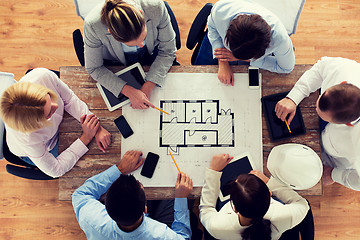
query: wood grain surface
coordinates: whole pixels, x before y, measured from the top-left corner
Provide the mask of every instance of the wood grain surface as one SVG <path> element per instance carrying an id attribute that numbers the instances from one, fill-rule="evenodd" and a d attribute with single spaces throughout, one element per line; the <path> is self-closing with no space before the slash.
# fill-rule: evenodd
<path id="1" fill-rule="evenodd" d="M 43 67 L 57 70 L 61 66 L 79 66 L 72 43 L 72 33 L 76 28 L 83 29 L 83 22 L 76 14 L 73 0 L 41 0 L 31 1 L 3 0 L 0 4 L 0 71 L 15 73 L 15 77 L 18 81 L 28 68 Z M 50 181 L 31 181 L 18 178 L 7 173 L 5 169 L 7 161 L 0 161 L 0 185 L 2 191 L 0 197 L 0 239 L 61 240 L 86 239 L 85 235 L 79 227 L 72 209 L 71 203 L 67 201 L 58 202 L 58 180 Z M 301 14 L 296 33 L 291 38 L 295 47 L 296 64 L 313 64 L 323 56 L 340 56 L 360 61 L 360 0 L 307 0 Z M 345 240 L 356 240 L 360 238 L 360 192 L 353 191 L 338 184 L 324 187 L 324 196 L 307 197 L 312 207 L 315 221 L 315 239 L 326 240 L 338 239 Z M 177 19 L 180 31 L 182 46 L 177 53 L 177 59 L 183 65 L 190 65 L 190 59 L 192 52 L 186 48 L 186 40 L 191 23 L 200 9 L 207 1 L 199 0 L 168 0 Z M 215 4 L 215 0 L 209 1 Z"/>
<path id="2" fill-rule="evenodd" d="M 112 142 L 106 154 L 101 153 L 94 140 L 89 144 L 89 150 L 78 162 L 72 170 L 59 179 L 59 200 L 71 200 L 71 195 L 75 189 L 79 187 L 85 180 L 92 176 L 105 170 L 118 161 L 121 153 L 121 135 L 112 121 L 121 114 L 121 109 L 111 112 L 108 111 L 104 102 L 101 97 L 93 79 L 89 78 L 84 67 L 70 67 L 62 66 L 60 70 L 61 79 L 70 87 L 79 98 L 87 103 L 90 110 L 100 118 L 103 126 L 112 134 Z M 303 101 L 301 108 L 304 112 L 303 117 L 305 121 L 306 130 L 306 134 L 289 139 L 273 142 L 270 139 L 269 133 L 263 114 L 263 142 L 264 160 L 263 164 L 265 173 L 270 176 L 266 166 L 267 158 L 272 148 L 277 145 L 285 143 L 299 143 L 307 145 L 316 151 L 320 157 L 320 144 L 319 121 L 316 113 L 314 104 L 318 96 L 318 92 L 311 94 L 309 98 Z M 262 95 L 267 95 L 286 91 L 290 89 L 301 75 L 312 66 L 310 65 L 297 65 L 293 71 L 287 75 L 271 73 L 265 70 L 259 70 L 262 74 Z M 79 123 L 72 117 L 68 114 L 66 114 L 59 130 L 59 151 L 61 152 L 72 144 L 81 134 L 81 128 Z M 192 73 L 217 73 L 218 66 L 173 66 L 169 71 L 173 73 L 185 72 Z M 145 188 L 147 199 L 170 199 L 174 198 L 174 188 L 153 188 Z M 301 195 L 322 195 L 322 184 L 320 182 L 310 189 L 299 191 Z M 234 66 L 232 71 L 242 73 L 247 73 L 247 66 Z M 199 197 L 201 193 L 201 187 L 196 187 L 189 197 L 194 198 Z M 122 67 L 114 67 L 110 68 L 115 72 L 124 68 Z"/>

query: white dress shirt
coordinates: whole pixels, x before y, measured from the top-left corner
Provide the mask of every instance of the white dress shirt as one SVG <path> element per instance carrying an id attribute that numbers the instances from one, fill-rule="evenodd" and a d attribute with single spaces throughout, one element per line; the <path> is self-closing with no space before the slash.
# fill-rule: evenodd
<path id="1" fill-rule="evenodd" d="M 61 176 L 71 169 L 76 163 L 88 150 L 88 149 L 80 139 L 78 139 L 73 143 L 56 158 L 48 151 L 53 149 L 58 140 L 58 130 L 63 118 L 64 110 L 66 111 L 75 118 L 80 121 L 80 117 L 85 114 L 91 114 L 86 104 L 77 97 L 70 88 L 57 77 L 55 73 L 43 68 L 38 68 L 33 70 L 20 79 L 20 82 L 29 82 L 42 85 L 54 91 L 58 96 L 58 108 L 48 121 L 50 121 L 52 125 L 40 129 L 30 133 L 23 133 L 10 128 L 5 123 L 7 143 L 11 152 L 18 156 L 28 156 L 38 168 L 46 174 L 54 178 Z"/>
<path id="2" fill-rule="evenodd" d="M 326 164 L 334 168 L 331 175 L 333 180 L 349 188 L 360 191 L 360 155 L 358 151 L 360 147 L 360 124 L 356 124 L 352 127 L 344 124 L 338 124 L 328 123 L 321 135 L 322 144 L 325 152 L 322 156 L 322 161 Z M 338 57 L 323 57 L 309 70 L 304 73 L 287 96 L 291 99 L 298 105 L 302 100 L 321 87 L 321 93 L 333 86 L 345 81 L 354 85 L 360 88 L 360 64 L 355 61 Z"/>
<path id="3" fill-rule="evenodd" d="M 206 169 L 205 178 L 205 183 L 202 190 L 199 208 L 200 208 L 200 220 L 203 225 L 212 236 L 218 239 L 238 240 L 242 239 L 241 234 L 248 226 L 241 226 L 239 220 L 238 215 L 233 211 L 229 202 L 224 205 L 218 212 L 215 207 L 220 190 L 220 180 L 222 173 L 210 169 Z M 272 239 L 279 239 L 282 233 L 300 223 L 305 217 L 309 209 L 309 206 L 306 200 L 289 187 L 284 185 L 274 178 L 272 176 L 268 181 L 267 185 L 272 194 L 285 203 L 285 205 L 271 198 L 270 206 L 263 219 L 271 220 L 271 235 Z"/>

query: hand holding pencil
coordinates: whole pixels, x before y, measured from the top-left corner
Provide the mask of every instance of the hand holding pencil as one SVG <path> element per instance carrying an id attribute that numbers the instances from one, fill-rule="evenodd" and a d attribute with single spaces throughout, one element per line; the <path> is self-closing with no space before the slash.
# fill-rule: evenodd
<path id="1" fill-rule="evenodd" d="M 179 172 L 175 186 L 175 198 L 187 198 L 188 196 L 191 192 L 193 188 L 193 182 L 191 178 L 186 174 L 182 172 Z"/>

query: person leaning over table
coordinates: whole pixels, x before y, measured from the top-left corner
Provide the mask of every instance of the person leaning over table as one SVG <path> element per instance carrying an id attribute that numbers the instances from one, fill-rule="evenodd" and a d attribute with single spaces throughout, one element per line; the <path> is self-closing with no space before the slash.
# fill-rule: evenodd
<path id="1" fill-rule="evenodd" d="M 103 172 L 90 178 L 72 194 L 72 202 L 76 216 L 81 228 L 85 233 L 88 239 L 100 240 L 111 239 L 190 239 L 192 234 L 190 226 L 190 218 L 187 204 L 187 197 L 192 190 L 193 186 L 191 178 L 183 172 L 179 173 L 175 185 L 175 195 L 173 219 L 171 228 L 157 220 L 150 218 L 147 214 L 148 210 L 146 202 L 146 198 L 143 186 L 133 175 L 127 175 L 140 167 L 144 161 L 141 151 L 127 151 L 117 165 L 115 165 Z M 106 191 L 105 205 L 98 200 Z"/>
<path id="2" fill-rule="evenodd" d="M 111 139 L 110 133 L 101 126 L 98 118 L 90 112 L 86 104 L 78 98 L 68 86 L 58 78 L 56 74 L 49 70 L 44 68 L 37 68 L 28 73 L 16 83 L 7 88 L 2 95 L 0 106 L 0 114 L 5 124 L 7 143 L 11 152 L 19 157 L 24 161 L 39 168 L 43 172 L 48 175 L 55 178 L 63 175 L 71 169 L 76 163 L 89 149 L 85 146 L 95 137 L 98 146 L 104 153 L 106 148 L 110 145 Z M 59 126 L 63 120 L 64 110 L 75 118 L 80 121 L 83 132 L 81 136 L 66 149 L 58 155 L 58 144 Z"/>
<path id="3" fill-rule="evenodd" d="M 270 179 L 259 171 L 254 170 L 247 174 L 239 175 L 237 179 L 231 183 L 230 199 L 218 212 L 216 205 L 220 190 L 220 179 L 222 174 L 222 170 L 233 158 L 226 154 L 214 155 L 208 168 L 206 169 L 205 176 L 205 182 L 202 190 L 199 208 L 200 210 L 200 221 L 209 233 L 214 237 L 218 239 L 257 239 L 261 240 L 274 239 L 279 239 L 282 233 L 300 223 L 305 217 L 309 209 L 307 201 L 289 187 L 272 177 Z M 282 203 L 271 198 L 271 195 L 275 195 Z"/>
<path id="4" fill-rule="evenodd" d="M 320 89 L 321 93 L 316 103 L 316 111 L 320 118 L 328 123 L 325 128 L 321 133 L 321 159 L 324 165 L 323 178 L 324 185 L 328 185 L 336 182 L 354 190 L 360 191 L 360 155 L 358 151 L 360 147 L 360 78 L 360 64 L 355 61 L 338 57 L 322 57 L 310 70 L 306 71 L 296 83 L 293 88 L 286 97 L 278 102 L 275 108 L 276 114 L 283 122 L 287 117 L 290 124 L 296 112 L 296 107 L 304 98 L 309 96 L 313 92 Z"/>
<path id="5" fill-rule="evenodd" d="M 84 34 L 85 68 L 91 77 L 117 96 L 121 93 L 129 98 L 131 102 L 131 106 L 136 109 L 144 109 L 155 106 L 149 101 L 152 90 L 157 85 L 161 86 L 166 78 L 166 75 L 172 65 L 176 55 L 175 36 L 167 10 L 162 0 L 135 0 L 131 1 L 115 0 L 107 0 L 105 3 L 97 6 L 86 16 L 84 24 Z M 145 77 L 146 81 L 140 90 L 131 87 L 104 66 L 104 59 L 120 63 L 124 65 L 129 65 L 138 61 L 143 65 L 151 65 L 151 66 Z"/>
<path id="6" fill-rule="evenodd" d="M 260 5 L 249 0 L 220 0 L 214 4 L 207 21 L 208 32 L 203 41 L 199 51 L 198 57 L 195 61 L 195 65 L 210 65 L 217 64 L 216 58 L 219 64 L 218 77 L 221 83 L 234 85 L 234 77 L 231 69 L 230 64 L 243 64 L 245 60 L 252 66 L 278 73 L 288 73 L 293 70 L 295 63 L 295 56 L 292 42 L 284 26 L 277 16 Z"/>

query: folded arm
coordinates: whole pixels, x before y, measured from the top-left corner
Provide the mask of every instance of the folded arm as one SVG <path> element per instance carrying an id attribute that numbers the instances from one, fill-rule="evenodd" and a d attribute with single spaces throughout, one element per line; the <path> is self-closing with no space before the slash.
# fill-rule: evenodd
<path id="1" fill-rule="evenodd" d="M 277 219 L 287 219 L 286 224 L 281 224 L 281 226 L 276 226 L 279 228 L 284 228 L 282 229 L 277 229 L 281 232 L 285 231 L 292 228 L 300 223 L 305 217 L 309 209 L 309 206 L 305 198 L 301 197 L 299 194 L 289 187 L 283 184 L 276 179 L 271 177 L 267 184 L 268 188 L 272 193 L 274 195 L 284 203 L 280 211 L 277 212 Z"/>

